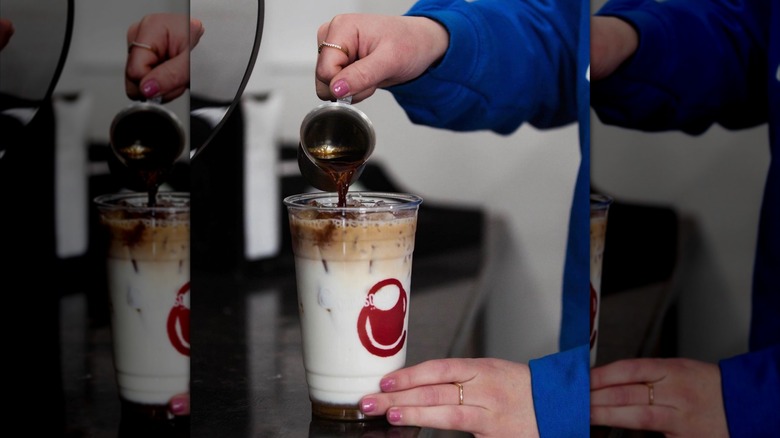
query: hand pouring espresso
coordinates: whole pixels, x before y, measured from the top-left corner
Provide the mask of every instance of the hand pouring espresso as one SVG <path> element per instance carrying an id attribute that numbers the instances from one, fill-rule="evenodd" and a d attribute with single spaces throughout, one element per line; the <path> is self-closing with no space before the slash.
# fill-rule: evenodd
<path id="1" fill-rule="evenodd" d="M 351 98 L 325 103 L 310 111 L 303 120 L 300 130 L 300 141 L 298 153 L 298 163 L 302 174 L 312 186 L 320 190 L 338 192 L 339 207 L 346 207 L 346 198 L 350 185 L 358 179 L 364 168 L 367 160 L 373 151 L 375 144 L 375 132 L 372 123 L 363 112 L 351 105 Z"/>

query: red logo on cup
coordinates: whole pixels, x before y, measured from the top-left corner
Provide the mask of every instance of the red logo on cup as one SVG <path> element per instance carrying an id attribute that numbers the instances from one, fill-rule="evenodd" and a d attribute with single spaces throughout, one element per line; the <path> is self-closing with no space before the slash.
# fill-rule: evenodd
<path id="1" fill-rule="evenodd" d="M 186 284 L 181 287 L 177 294 L 175 302 L 169 314 L 167 321 L 167 328 L 168 336 L 174 348 L 183 355 L 190 356 L 190 333 L 189 331 L 190 309 L 184 305 L 184 296 L 190 292 L 190 285 L 188 281 Z"/>
<path id="2" fill-rule="evenodd" d="M 402 285 L 397 279 L 385 279 L 375 284 L 369 291 L 363 308 L 358 318 L 357 327 L 359 337 L 363 346 L 372 354 L 382 357 L 389 357 L 395 355 L 401 350 L 405 343 L 406 331 L 404 325 L 407 309 L 407 294 Z M 392 308 L 383 310 L 375 306 L 374 299 L 375 295 L 386 287 L 396 287 L 398 291 L 398 299 Z"/>
<path id="3" fill-rule="evenodd" d="M 595 290 L 592 284 L 590 284 L 590 326 L 591 330 L 590 339 L 590 348 L 594 347 L 597 336 L 597 329 L 595 326 L 595 322 L 598 310 L 598 295 Z"/>

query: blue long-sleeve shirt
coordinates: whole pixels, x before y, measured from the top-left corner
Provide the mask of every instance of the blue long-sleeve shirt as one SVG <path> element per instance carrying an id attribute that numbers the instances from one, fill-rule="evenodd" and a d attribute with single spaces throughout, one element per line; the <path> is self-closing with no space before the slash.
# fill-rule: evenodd
<path id="1" fill-rule="evenodd" d="M 639 45 L 636 53 L 608 79 L 592 83 L 591 104 L 603 123 L 648 131 L 678 130 L 692 134 L 702 133 L 716 122 L 729 130 L 769 123 L 771 158 L 761 210 L 753 280 L 749 352 L 720 362 L 724 403 L 730 435 L 734 437 L 777 437 L 780 430 L 780 3 L 774 0 L 735 0 L 707 1 L 685 0 L 610 0 L 597 14 L 615 16 L 628 22 L 638 31 Z"/>
<path id="2" fill-rule="evenodd" d="M 481 0 L 470 2 L 462 0 L 420 0 L 406 15 L 424 16 L 439 21 L 450 33 L 450 46 L 442 60 L 422 76 L 408 83 L 389 88 L 412 122 L 455 131 L 491 130 L 500 134 L 510 134 L 526 122 L 539 129 L 562 126 L 578 121 L 582 159 L 577 177 L 570 221 L 563 281 L 560 352 L 529 361 L 537 424 L 542 437 L 589 437 L 589 185 L 589 85 L 587 79 L 589 52 L 589 3 L 584 0 L 521 1 Z"/>

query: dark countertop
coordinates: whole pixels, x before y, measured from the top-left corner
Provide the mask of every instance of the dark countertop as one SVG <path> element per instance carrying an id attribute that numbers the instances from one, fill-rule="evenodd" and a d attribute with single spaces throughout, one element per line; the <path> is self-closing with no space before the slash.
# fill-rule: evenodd
<path id="1" fill-rule="evenodd" d="M 249 266 L 239 274 L 235 272 L 212 273 L 194 269 L 192 274 L 191 331 L 192 358 L 191 373 L 192 420 L 157 436 L 226 437 L 298 437 L 369 436 L 436 437 L 457 435 L 452 433 L 411 427 L 392 427 L 383 420 L 361 423 L 324 422 L 312 418 L 303 368 L 293 265 L 291 260 L 276 260 L 273 267 Z M 415 253 L 411 291 L 407 366 L 429 359 L 473 355 L 473 333 L 486 288 L 483 284 L 488 252 L 484 238 L 482 243 L 435 253 L 428 251 L 419 256 Z M 87 322 L 87 297 L 76 294 L 62 298 L 61 325 L 63 388 L 65 396 L 66 437 L 152 436 L 134 434 L 123 424 L 113 373 L 110 332 L 107 324 L 92 326 Z M 499 226 L 491 226 L 495 233 L 503 229 Z"/>

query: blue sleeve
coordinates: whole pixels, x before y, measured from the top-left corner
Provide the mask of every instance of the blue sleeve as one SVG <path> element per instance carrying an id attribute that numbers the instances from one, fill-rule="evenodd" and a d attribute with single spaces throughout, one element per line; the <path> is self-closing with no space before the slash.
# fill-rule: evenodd
<path id="1" fill-rule="evenodd" d="M 413 123 L 456 131 L 491 130 L 500 134 L 510 134 L 526 122 L 539 129 L 559 127 L 579 120 L 581 159 L 572 205 L 564 273 L 560 352 L 530 361 L 533 398 L 539 432 L 542 437 L 588 437 L 590 431 L 589 408 L 589 211 L 589 115 L 590 87 L 586 77 L 589 55 L 589 1 L 533 0 L 515 1 L 493 0 L 420 0 L 406 14 L 427 17 L 440 22 L 449 31 L 450 41 L 449 48 L 440 62 L 418 78 L 407 83 L 388 88 Z"/>
<path id="2" fill-rule="evenodd" d="M 542 438 L 555 437 L 565 437 L 570 438 L 589 437 L 590 431 L 589 351 L 588 344 L 530 361 L 532 390 L 537 423 Z"/>
<path id="3" fill-rule="evenodd" d="M 571 212 L 564 275 L 560 349 L 565 350 L 588 342 L 589 324 L 589 201 L 590 138 L 589 121 L 590 85 L 586 78 L 589 59 L 589 2 L 566 0 L 533 0 L 519 1 L 481 0 L 470 2 L 462 0 L 421 0 L 408 11 L 406 15 L 425 16 L 441 23 L 449 30 L 450 40 L 449 48 L 440 63 L 415 80 L 388 89 L 414 123 L 459 131 L 488 130 L 509 134 L 526 121 L 538 128 L 554 127 L 579 120 L 581 159 Z"/>
<path id="4" fill-rule="evenodd" d="M 597 15 L 615 16 L 628 22 L 638 31 L 639 45 L 634 55 L 608 78 L 592 83 L 591 105 L 604 123 L 648 131 L 679 130 L 692 134 L 702 133 L 715 122 L 729 129 L 745 128 L 766 122 L 768 111 L 767 84 L 770 1 L 762 0 L 701 1 L 696 0 L 611 0 L 598 11 Z"/>
<path id="5" fill-rule="evenodd" d="M 509 134 L 527 122 L 538 128 L 552 128 L 577 121 L 577 53 L 581 11 L 585 2 L 566 0 L 545 1 L 539 0 L 514 1 L 482 0 L 471 2 L 460 0 L 421 0 L 408 11 L 407 15 L 424 16 L 437 21 L 448 29 L 450 37 L 449 48 L 440 62 L 420 77 L 407 83 L 388 88 L 414 123 L 457 131 L 492 130 L 501 134 Z"/>
<path id="6" fill-rule="evenodd" d="M 780 428 L 780 344 L 724 360 L 719 363 L 721 373 L 722 389 L 724 404 L 730 436 L 734 438 L 747 437 L 776 437 Z"/>

